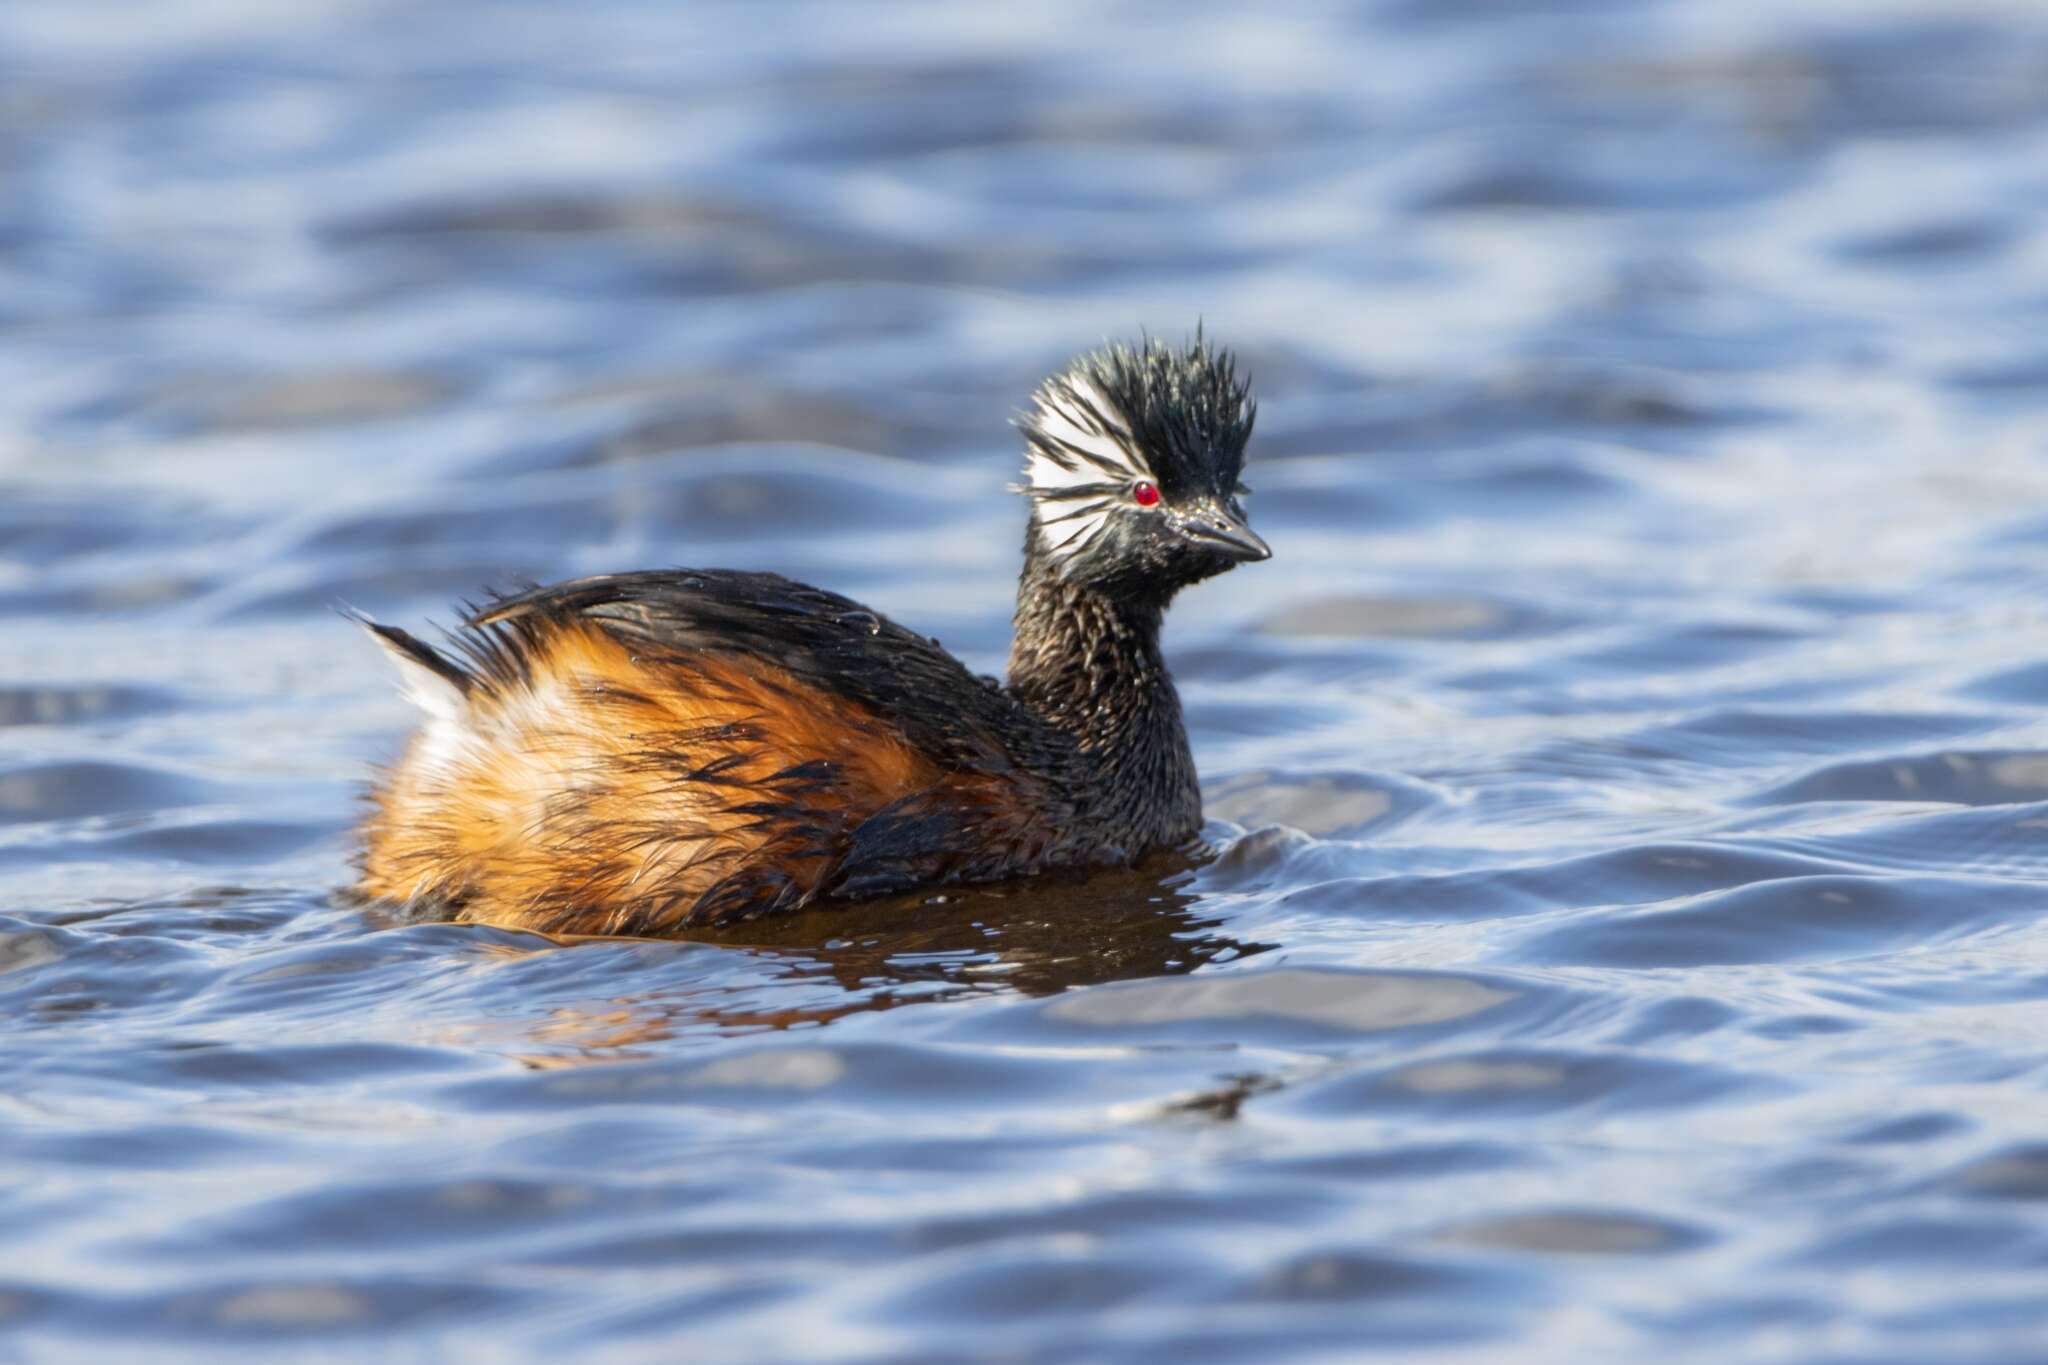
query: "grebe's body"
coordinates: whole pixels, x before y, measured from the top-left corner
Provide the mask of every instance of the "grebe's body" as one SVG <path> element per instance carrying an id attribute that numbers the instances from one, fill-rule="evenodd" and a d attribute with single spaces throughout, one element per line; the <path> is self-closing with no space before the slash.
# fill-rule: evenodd
<path id="1" fill-rule="evenodd" d="M 1163 614 L 1177 588 L 1269 552 L 1244 523 L 1238 476 L 1254 413 L 1228 359 L 1197 341 L 1186 349 L 1109 347 L 1045 384 L 1024 422 L 1031 512 L 1007 687 L 973 674 L 935 643 L 837 595 L 761 572 L 683 571 L 609 575 L 498 599 L 455 636 L 453 659 L 391 626 L 371 625 L 429 719 L 379 788 L 364 833 L 362 892 L 455 916 L 552 932 L 650 934 L 936 884 L 997 880 L 1057 867 L 1120 862 L 1194 837 L 1202 819 L 1194 764 L 1158 640 Z"/>

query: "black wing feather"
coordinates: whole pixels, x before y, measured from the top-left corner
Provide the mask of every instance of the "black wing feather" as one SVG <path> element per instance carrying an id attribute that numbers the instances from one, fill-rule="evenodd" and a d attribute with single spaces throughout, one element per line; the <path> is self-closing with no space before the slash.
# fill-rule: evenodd
<path id="1" fill-rule="evenodd" d="M 378 622 L 358 611 L 344 607 L 341 613 L 380 640 L 388 649 L 445 680 L 460 694 L 467 693 L 472 683 L 471 676 L 440 653 L 401 628 Z"/>

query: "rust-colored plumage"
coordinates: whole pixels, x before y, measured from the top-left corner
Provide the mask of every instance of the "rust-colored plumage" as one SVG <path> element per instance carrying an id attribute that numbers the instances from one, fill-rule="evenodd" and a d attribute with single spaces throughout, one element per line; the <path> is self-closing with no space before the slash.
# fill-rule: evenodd
<path id="1" fill-rule="evenodd" d="M 412 743 L 372 802 L 360 890 L 379 898 L 437 905 L 503 925 L 569 933 L 648 933 L 744 917 L 806 902 L 846 875 L 863 825 L 925 805 L 976 810 L 984 835 L 997 831 L 1020 857 L 1048 841 L 1029 779 L 945 768 L 870 707 L 759 660 L 714 651 L 693 658 L 629 643 L 600 622 L 541 616 L 516 634 L 487 637 L 482 666 L 460 689 L 461 711 L 436 718 Z"/>

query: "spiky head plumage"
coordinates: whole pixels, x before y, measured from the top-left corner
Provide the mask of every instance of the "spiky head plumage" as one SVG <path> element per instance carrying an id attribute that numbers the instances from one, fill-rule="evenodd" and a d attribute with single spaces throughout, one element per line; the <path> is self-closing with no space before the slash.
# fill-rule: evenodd
<path id="1" fill-rule="evenodd" d="M 1149 524 L 1131 513 L 1129 490 L 1145 481 L 1159 490 L 1159 522 L 1229 511 L 1242 521 L 1240 473 L 1256 410 L 1229 351 L 1210 346 L 1199 332 L 1181 348 L 1147 337 L 1137 346 L 1114 342 L 1079 357 L 1039 387 L 1019 425 L 1027 442 L 1024 480 L 1018 488 L 1033 500 L 1033 540 L 1064 577 L 1091 581 L 1153 571 L 1187 583 L 1229 566 L 1210 557 L 1173 552 L 1172 541 L 1142 534 Z"/>

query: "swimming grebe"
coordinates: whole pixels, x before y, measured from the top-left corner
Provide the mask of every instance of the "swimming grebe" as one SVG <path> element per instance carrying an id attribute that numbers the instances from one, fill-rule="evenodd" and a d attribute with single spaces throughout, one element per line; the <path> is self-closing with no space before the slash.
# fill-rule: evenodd
<path id="1" fill-rule="evenodd" d="M 450 658 L 395 627 L 363 621 L 396 662 L 427 722 L 374 793 L 358 890 L 453 917 L 569 934 L 652 934 L 938 884 L 997 880 L 1062 866 L 1120 863 L 1194 837 L 1202 817 L 1194 763 L 1158 638 L 1165 608 L 1179 589 L 1271 552 L 1246 524 L 1239 476 L 1255 412 L 1229 355 L 1198 338 L 1186 347 L 1108 345 L 1043 383 L 1022 419 L 1030 511 L 1006 687 L 972 673 L 937 644 L 844 597 L 767 573 L 680 570 L 600 575 L 501 598 L 465 621 Z"/>

